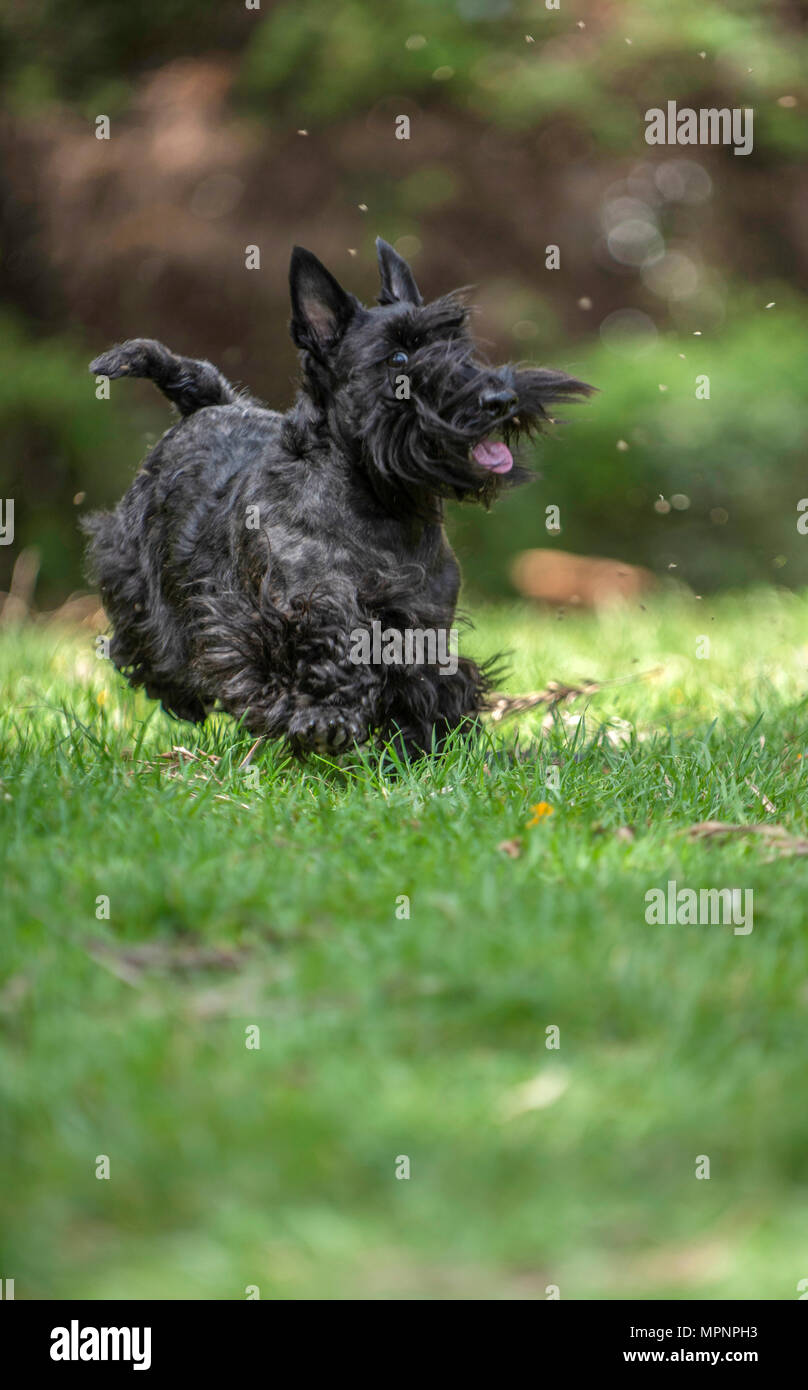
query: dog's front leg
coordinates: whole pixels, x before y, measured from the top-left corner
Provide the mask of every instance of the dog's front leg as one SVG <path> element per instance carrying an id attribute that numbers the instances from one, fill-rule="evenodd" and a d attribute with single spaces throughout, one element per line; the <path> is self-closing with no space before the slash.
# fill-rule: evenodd
<path id="1" fill-rule="evenodd" d="M 297 753 L 314 752 L 325 755 L 340 753 L 355 744 L 361 744 L 367 740 L 371 725 L 372 711 L 345 701 L 344 691 L 338 691 L 331 701 L 313 701 L 304 693 L 299 693 L 294 701 L 288 725 L 288 740 Z"/>
<path id="2" fill-rule="evenodd" d="M 365 638 L 369 626 L 351 604 L 307 599 L 299 604 L 294 630 L 295 667 L 287 732 L 288 739 L 296 751 L 334 754 L 366 741 L 378 720 L 381 684 L 380 670 L 364 658 Z"/>

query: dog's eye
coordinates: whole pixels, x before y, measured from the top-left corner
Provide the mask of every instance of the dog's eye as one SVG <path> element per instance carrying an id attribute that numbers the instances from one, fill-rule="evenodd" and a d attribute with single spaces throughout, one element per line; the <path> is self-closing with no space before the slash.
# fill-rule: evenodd
<path id="1" fill-rule="evenodd" d="M 389 356 L 388 361 L 391 366 L 398 367 L 403 367 L 408 363 L 409 355 L 402 350 L 398 350 Z"/>

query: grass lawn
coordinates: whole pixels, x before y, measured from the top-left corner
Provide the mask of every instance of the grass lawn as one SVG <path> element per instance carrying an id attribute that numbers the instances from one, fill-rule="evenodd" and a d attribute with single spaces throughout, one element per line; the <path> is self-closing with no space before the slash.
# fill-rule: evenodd
<path id="1" fill-rule="evenodd" d="M 250 1285 L 264 1298 L 540 1298 L 555 1284 L 562 1298 L 795 1298 L 808 1270 L 808 926 L 808 859 L 763 835 L 691 839 L 686 828 L 709 819 L 808 831 L 808 596 L 766 590 L 716 599 L 671 598 L 609 615 L 540 615 L 519 607 L 482 611 L 463 645 L 472 655 L 511 650 L 510 691 L 659 670 L 645 680 L 607 688 L 558 710 L 545 729 L 542 709 L 501 727 L 485 745 L 390 778 L 369 755 L 343 767 L 316 760 L 301 769 L 268 745 L 240 768 L 254 741 L 218 718 L 201 730 L 168 719 L 126 688 L 86 634 L 50 625 L 3 629 L 0 816 L 6 927 L 0 936 L 1 1276 L 16 1278 L 16 1297 L 243 1299 Z M 679 887 L 754 889 L 754 930 L 741 936 L 729 925 L 648 925 L 645 893 L 674 879 Z M 109 1156 L 109 1180 L 96 1178 L 97 1156 Z M 696 1178 L 698 1157 L 708 1156 L 710 1180 Z M 548 766 L 559 768 L 558 790 L 547 788 Z"/>

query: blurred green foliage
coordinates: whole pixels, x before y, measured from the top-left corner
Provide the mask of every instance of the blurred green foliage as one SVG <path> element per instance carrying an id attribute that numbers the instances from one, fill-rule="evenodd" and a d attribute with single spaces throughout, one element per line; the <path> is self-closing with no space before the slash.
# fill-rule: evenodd
<path id="1" fill-rule="evenodd" d="M 156 6 L 145 0 L 127 0 L 127 4 L 111 5 L 105 0 L 26 0 L 25 5 L 8 0 L 0 9 L 0 69 L 7 100 L 13 109 L 35 110 L 47 102 L 62 99 L 93 113 L 124 105 L 136 75 L 177 54 L 192 55 L 236 47 L 251 27 L 249 12 L 241 5 L 222 5 L 216 0 L 163 0 Z"/>
<path id="2" fill-rule="evenodd" d="M 99 404 L 85 370 L 88 359 L 116 334 L 154 331 L 166 281 L 175 293 L 163 327 L 173 346 L 187 332 L 199 349 L 280 407 L 288 401 L 289 361 L 281 280 L 247 301 L 231 253 L 270 219 L 273 256 L 286 237 L 368 251 L 376 232 L 409 245 L 418 278 L 445 289 L 454 245 L 466 253 L 461 277 L 478 279 L 500 352 L 569 367 L 602 391 L 584 410 L 572 411 L 563 442 L 550 440 L 535 453 L 544 480 L 506 500 L 490 517 L 463 509 L 451 521 L 472 596 L 507 594 L 509 564 L 515 550 L 538 545 L 620 557 L 684 579 L 699 590 L 756 580 L 806 581 L 795 510 L 802 493 L 803 309 L 792 288 L 807 257 L 795 164 L 808 149 L 808 125 L 802 117 L 808 37 L 796 6 L 786 0 L 763 7 L 754 0 L 633 0 L 554 10 L 532 0 L 411 0 L 401 7 L 370 0 L 265 0 L 260 9 L 195 0 L 110 6 L 107 0 L 30 0 L 0 7 L 0 67 L 10 116 L 3 150 L 18 167 L 0 187 L 0 258 L 8 286 L 0 343 L 0 495 L 16 498 L 16 542 L 0 553 L 0 590 L 20 546 L 37 545 L 43 556 L 37 601 L 47 607 L 82 582 L 76 494 L 95 507 L 120 496 L 147 444 L 168 423 L 164 406 L 147 387 L 128 387 Z M 213 118 L 227 134 L 226 170 L 200 165 L 201 204 L 191 177 L 176 193 L 176 233 L 149 241 L 148 230 L 167 210 L 158 167 L 189 89 L 168 86 L 155 111 L 142 102 L 142 80 L 181 59 L 223 58 L 234 85 Z M 668 151 L 650 154 L 642 138 L 644 110 L 670 98 L 682 104 L 755 107 L 754 150 L 745 158 L 699 151 L 705 200 L 662 197 L 652 184 Z M 658 243 L 697 283 L 687 296 L 655 286 L 642 261 L 613 254 L 605 214 L 609 198 L 625 202 L 624 229 L 647 215 Z M 142 203 L 92 138 L 92 117 L 114 112 L 118 130 L 143 131 Z M 660 329 L 641 357 L 619 355 L 597 332 L 616 303 L 643 310 Z M 69 252 L 56 257 L 42 227 L 66 227 L 79 249 L 99 214 L 109 218 L 108 249 L 70 277 Z M 429 115 L 404 159 L 387 159 L 378 132 L 398 110 Z M 64 115 L 71 178 L 43 185 L 25 165 L 43 143 L 58 170 L 60 116 Z M 269 168 L 288 178 L 282 207 L 259 203 Z M 210 194 L 225 183 L 233 210 L 224 229 L 209 211 Z M 564 241 L 561 273 L 544 271 L 544 241 Z M 305 155 L 283 143 L 303 125 L 312 137 Z M 546 533 L 544 507 L 561 507 L 562 534 Z M 710 376 L 710 402 L 695 399 L 695 376 Z M 686 506 L 654 510 L 660 496 L 686 498 Z M 201 124 L 194 135 L 203 151 L 214 130 Z M 575 316 L 577 296 L 586 295 L 594 312 Z M 357 204 L 372 213 L 358 229 Z"/>
<path id="3" fill-rule="evenodd" d="M 763 99 L 780 96 L 783 84 L 803 82 L 808 39 L 786 26 L 787 13 L 746 0 L 718 4 L 694 0 L 622 0 L 621 6 L 586 16 L 571 31 L 568 13 L 524 0 L 411 0 L 400 6 L 357 0 L 328 7 L 319 0 L 289 0 L 274 7 L 249 44 L 242 70 L 242 89 L 257 108 L 268 99 L 293 121 L 302 109 L 319 121 L 332 121 L 399 93 L 423 101 L 439 86 L 442 99 L 500 125 L 528 129 L 548 118 L 565 114 L 587 128 L 605 148 L 621 149 L 636 135 L 639 111 L 658 104 L 660 90 L 672 95 L 697 92 L 710 96 L 702 54 L 721 52 L 721 77 L 727 86 L 743 82 L 735 99 L 759 107 L 758 143 L 795 153 L 808 147 L 808 128 L 791 120 L 788 111 Z"/>
<path id="4" fill-rule="evenodd" d="M 797 502 L 808 494 L 805 464 L 804 318 L 798 302 L 779 302 L 769 311 L 746 295 L 739 311 L 718 337 L 662 336 L 651 341 L 643 355 L 630 361 L 601 343 L 564 364 L 598 387 L 600 393 L 584 406 L 566 410 L 563 430 L 533 450 L 543 479 L 513 493 L 488 516 L 467 508 L 455 511 L 451 526 L 461 553 L 476 557 L 466 568 L 467 589 L 475 595 L 510 592 L 508 566 L 514 551 L 535 546 L 625 558 L 688 583 L 698 591 L 770 580 L 799 587 L 808 580 L 808 537 L 797 533 Z M 561 534 L 547 533 L 544 509 L 553 504 L 561 509 Z M 696 398 L 696 377 L 709 377 L 710 400 Z"/>
<path id="5" fill-rule="evenodd" d="M 19 6 L 8 2 L 0 8 L 0 69 L 10 101 L 31 105 L 59 97 L 85 104 L 102 91 L 121 94 L 139 73 L 173 57 L 218 52 L 239 54 L 241 92 L 263 119 L 283 114 L 294 124 L 304 111 L 311 120 L 332 121 L 396 94 L 423 100 L 438 88 L 441 100 L 514 128 L 529 128 L 549 116 L 568 113 L 608 146 L 618 147 L 636 133 L 638 108 L 657 104 L 660 89 L 675 95 L 700 92 L 707 98 L 717 82 L 745 88 L 735 96 L 755 105 L 761 144 L 796 153 L 808 147 L 808 130 L 774 102 L 787 87 L 804 83 L 808 39 L 790 3 L 761 5 L 755 0 L 677 0 L 623 0 L 619 7 L 582 6 L 572 29 L 566 7 L 552 10 L 531 0 L 410 0 L 403 6 L 358 0 L 329 5 L 320 0 L 280 0 L 249 11 L 244 3 L 222 6 L 218 0 L 163 0 L 159 7 L 142 0 L 114 7 L 105 0 L 30 0 Z M 720 54 L 719 76 L 705 77 L 704 57 Z"/>

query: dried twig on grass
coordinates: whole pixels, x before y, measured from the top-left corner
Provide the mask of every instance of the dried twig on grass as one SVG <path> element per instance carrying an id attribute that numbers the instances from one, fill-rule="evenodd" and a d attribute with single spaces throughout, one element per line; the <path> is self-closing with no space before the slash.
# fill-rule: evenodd
<path id="1" fill-rule="evenodd" d="M 206 762 L 216 768 L 221 760 L 219 756 L 201 749 L 190 750 L 181 745 L 174 745 L 170 751 L 155 754 L 153 758 L 140 760 L 138 764 L 141 771 L 148 772 L 153 771 L 157 764 L 161 764 L 169 775 L 173 775 L 174 770 L 181 770 L 190 763 L 200 764 Z M 220 779 L 213 777 L 214 781 L 221 785 Z"/>
<path id="2" fill-rule="evenodd" d="M 540 706 L 552 707 L 584 696 L 589 696 L 603 689 L 634 683 L 658 675 L 663 668 L 658 667 L 648 671 L 606 681 L 585 681 L 578 685 L 569 685 L 553 681 L 549 682 L 545 690 L 513 696 L 500 693 L 491 694 L 485 712 L 493 723 L 500 723 L 506 719 Z"/>

